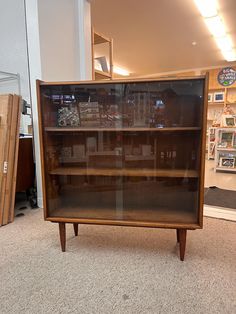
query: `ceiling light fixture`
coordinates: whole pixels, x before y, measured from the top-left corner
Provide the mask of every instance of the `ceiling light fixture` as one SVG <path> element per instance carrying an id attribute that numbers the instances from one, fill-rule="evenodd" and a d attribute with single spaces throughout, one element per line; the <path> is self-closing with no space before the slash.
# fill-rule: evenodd
<path id="1" fill-rule="evenodd" d="M 216 0 L 194 0 L 198 8 L 198 9 L 203 17 L 209 17 L 216 16 L 217 14 L 217 4 Z"/>
<path id="2" fill-rule="evenodd" d="M 216 36 L 215 40 L 217 44 L 217 45 L 221 51 L 228 51 L 232 50 L 233 46 L 233 44 L 231 38 L 229 36 L 225 36 L 223 37 L 219 37 L 217 38 Z"/>
<path id="3" fill-rule="evenodd" d="M 226 32 L 224 24 L 219 16 L 213 16 L 215 17 L 205 18 L 205 22 L 209 30 L 214 37 L 219 37 L 226 36 Z"/>
<path id="4" fill-rule="evenodd" d="M 233 44 L 231 38 L 227 34 L 224 23 L 218 14 L 217 7 L 217 0 L 194 0 L 195 3 L 200 13 L 204 18 L 206 24 L 210 32 L 213 36 L 222 54 L 226 61 L 236 61 L 236 54 L 234 50 L 233 49 Z"/>
<path id="5" fill-rule="evenodd" d="M 236 54 L 235 50 L 232 49 L 228 51 L 221 51 L 223 56 L 225 59 L 226 60 L 230 62 L 235 61 L 236 61 Z"/>
<path id="6" fill-rule="evenodd" d="M 113 66 L 113 72 L 122 76 L 129 76 L 130 74 L 130 72 L 125 69 L 122 68 L 117 66 Z"/>

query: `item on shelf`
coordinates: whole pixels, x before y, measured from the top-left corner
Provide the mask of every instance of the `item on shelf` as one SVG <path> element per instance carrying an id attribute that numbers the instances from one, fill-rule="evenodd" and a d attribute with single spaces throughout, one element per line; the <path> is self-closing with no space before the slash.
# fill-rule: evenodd
<path id="1" fill-rule="evenodd" d="M 223 157 L 221 157 L 219 163 L 220 167 L 233 168 L 235 167 L 235 158 Z"/>
<path id="2" fill-rule="evenodd" d="M 142 155 L 145 156 L 150 156 L 151 154 L 151 145 L 143 145 L 141 146 L 142 148 Z"/>
<path id="3" fill-rule="evenodd" d="M 121 128 L 122 126 L 122 119 L 125 117 L 119 112 L 119 108 L 118 105 L 110 105 L 106 112 L 104 112 L 101 116 L 101 123 L 103 127 L 114 127 Z"/>
<path id="4" fill-rule="evenodd" d="M 69 107 L 62 107 L 59 109 L 58 110 L 58 126 L 63 127 L 68 127 L 66 126 L 75 127 L 80 125 L 80 120 L 78 112 L 76 107 L 71 106 Z"/>
<path id="5" fill-rule="evenodd" d="M 73 157 L 81 158 L 85 157 L 85 145 L 73 145 Z"/>
<path id="6" fill-rule="evenodd" d="M 62 147 L 61 150 L 61 157 L 64 158 L 71 158 L 72 156 L 72 147 Z"/>
<path id="7" fill-rule="evenodd" d="M 149 121 L 150 105 L 150 101 L 148 98 L 148 97 L 147 93 L 140 93 L 142 92 L 134 94 L 134 117 L 133 126 L 138 127 L 144 127 L 149 125 Z"/>
<path id="8" fill-rule="evenodd" d="M 90 102 L 90 98 L 88 102 L 80 102 L 79 104 L 79 108 L 81 124 L 82 127 L 96 127 L 100 126 L 100 115 L 99 106 L 98 102 Z"/>
<path id="9" fill-rule="evenodd" d="M 212 93 L 208 93 L 208 102 L 213 102 L 213 94 Z"/>
<path id="10" fill-rule="evenodd" d="M 86 142 L 86 148 L 87 154 L 93 153 L 97 151 L 97 139 L 94 137 L 87 137 Z"/>
<path id="11" fill-rule="evenodd" d="M 236 125 L 236 117 L 231 115 L 222 115 L 222 119 L 221 126 L 224 127 L 235 127 Z"/>
<path id="12" fill-rule="evenodd" d="M 224 102 L 224 94 L 225 96 L 224 92 L 215 92 L 214 95 L 214 100 L 213 98 L 214 102 Z"/>

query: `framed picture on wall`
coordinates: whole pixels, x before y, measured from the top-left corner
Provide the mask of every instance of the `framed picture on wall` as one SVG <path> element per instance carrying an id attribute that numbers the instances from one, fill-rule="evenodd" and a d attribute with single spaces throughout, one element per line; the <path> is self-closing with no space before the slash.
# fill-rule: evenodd
<path id="1" fill-rule="evenodd" d="M 212 93 L 208 93 L 208 102 L 213 102 L 213 94 Z"/>
<path id="2" fill-rule="evenodd" d="M 214 97 L 213 101 L 216 102 L 224 102 L 224 92 L 216 92 L 214 93 Z"/>
<path id="3" fill-rule="evenodd" d="M 220 167 L 233 168 L 235 167 L 235 158 L 231 157 L 230 158 L 228 157 L 221 157 L 219 162 L 220 166 Z"/>

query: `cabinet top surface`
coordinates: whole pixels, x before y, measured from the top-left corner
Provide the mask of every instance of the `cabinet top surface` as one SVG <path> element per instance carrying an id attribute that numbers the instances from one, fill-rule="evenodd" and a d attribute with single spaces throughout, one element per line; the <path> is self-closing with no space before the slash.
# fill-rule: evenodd
<path id="1" fill-rule="evenodd" d="M 181 77 L 164 77 L 148 79 L 133 78 L 131 79 L 121 79 L 105 80 L 97 81 L 99 80 L 77 81 L 66 81 L 52 82 L 48 82 L 37 80 L 38 83 L 39 81 L 39 85 L 73 85 L 92 84 L 90 85 L 96 84 L 94 85 L 101 84 L 107 84 L 126 83 L 131 83 L 154 82 L 173 81 L 191 80 L 204 79 L 206 78 L 205 74 L 200 76 L 195 76 L 189 77 L 185 76 Z"/>

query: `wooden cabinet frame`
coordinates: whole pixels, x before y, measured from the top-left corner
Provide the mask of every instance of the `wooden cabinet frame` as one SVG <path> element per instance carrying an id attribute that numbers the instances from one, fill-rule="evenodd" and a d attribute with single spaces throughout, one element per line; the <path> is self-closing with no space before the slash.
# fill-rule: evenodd
<path id="1" fill-rule="evenodd" d="M 184 260 L 187 230 L 199 229 L 203 227 L 203 209 L 204 187 L 205 154 L 206 140 L 207 94 L 208 96 L 208 75 L 188 78 L 185 77 L 181 78 L 153 80 L 122 80 L 94 82 L 95 81 L 79 82 L 47 82 L 37 81 L 38 108 L 39 116 L 39 126 L 40 140 L 43 190 L 44 212 L 44 216 L 45 220 L 58 223 L 62 250 L 65 251 L 66 246 L 65 242 L 66 236 L 66 223 L 73 224 L 75 235 L 78 235 L 78 224 L 116 225 L 121 226 L 164 228 L 176 229 L 177 240 L 180 244 L 180 259 Z M 51 170 L 47 170 L 47 161 L 45 161 L 45 150 L 47 146 L 45 139 L 46 133 L 48 138 L 52 138 L 47 134 L 57 134 L 60 138 L 60 134 L 67 134 L 72 131 L 77 132 L 81 131 L 80 127 L 71 128 L 70 130 L 66 127 L 58 127 L 54 125 L 44 126 L 44 119 L 42 111 L 42 93 L 41 89 L 45 87 L 49 88 L 55 86 L 60 86 L 64 88 L 71 85 L 76 85 L 81 88 L 84 85 L 88 85 L 92 88 L 100 84 L 124 84 L 146 82 L 144 83 L 155 82 L 181 81 L 186 80 L 202 80 L 203 89 L 201 115 L 201 121 L 199 126 L 185 127 L 177 126 L 179 127 L 149 128 L 135 128 L 131 130 L 137 132 L 138 130 L 162 134 L 174 132 L 199 132 L 199 156 L 197 190 L 198 195 L 197 216 L 196 221 L 192 222 L 158 221 L 119 219 L 99 219 L 95 217 L 67 217 L 62 215 L 53 217 L 50 213 L 48 202 L 47 176 L 50 175 L 59 176 L 65 174 L 75 176 L 84 175 L 87 170 L 88 174 L 98 176 L 103 175 L 120 176 L 143 176 L 134 170 L 122 168 L 121 169 L 105 170 L 103 174 L 101 173 L 101 169 L 89 169 L 83 170 L 83 168 L 75 169 L 55 167 Z M 158 176 L 167 177 L 171 176 L 169 172 L 163 169 L 159 170 L 155 168 L 152 173 L 147 174 L 150 176 Z M 190 169 L 183 176 L 180 169 L 173 170 L 176 178 L 185 176 L 195 178 L 195 171 Z M 113 132 L 129 132 L 127 127 L 122 129 L 114 129 Z M 89 127 L 82 130 L 88 132 L 93 131 Z M 106 128 L 98 130 L 101 130 L 105 132 Z M 106 130 L 111 132 L 112 129 Z"/>

